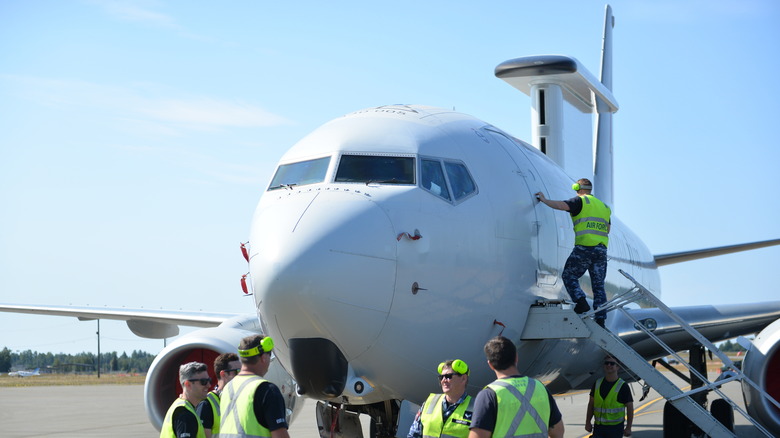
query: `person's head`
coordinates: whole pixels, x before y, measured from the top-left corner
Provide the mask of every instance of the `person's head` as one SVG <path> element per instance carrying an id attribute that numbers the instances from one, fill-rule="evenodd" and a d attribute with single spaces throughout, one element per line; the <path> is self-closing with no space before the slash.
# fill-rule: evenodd
<path id="1" fill-rule="evenodd" d="M 235 353 L 225 353 L 218 355 L 214 362 L 214 371 L 217 377 L 222 383 L 223 385 L 230 381 L 236 375 L 237 375 L 241 368 L 241 363 L 238 357 Z"/>
<path id="2" fill-rule="evenodd" d="M 574 189 L 579 194 L 588 194 L 592 191 L 593 187 L 592 183 L 589 179 L 585 178 L 580 178 L 576 183 L 572 185 L 572 189 Z"/>
<path id="3" fill-rule="evenodd" d="M 238 350 L 242 365 L 250 369 L 255 373 L 261 376 L 265 375 L 271 362 L 271 355 L 274 345 L 272 338 L 261 335 L 251 335 L 242 339 L 239 345 Z"/>
<path id="4" fill-rule="evenodd" d="M 502 371 L 507 369 L 516 365 L 517 361 L 517 351 L 515 345 L 508 339 L 502 336 L 496 336 L 488 341 L 483 348 L 488 362 L 493 369 L 497 371 Z"/>
<path id="5" fill-rule="evenodd" d="M 459 359 L 448 360 L 439 364 L 438 369 L 438 376 L 443 393 L 457 400 L 465 391 L 470 372 L 468 365 L 463 361 Z"/>
<path id="6" fill-rule="evenodd" d="M 211 380 L 208 374 L 207 365 L 199 362 L 190 362 L 180 366 L 179 373 L 179 377 L 185 396 L 189 399 L 197 401 L 204 400 L 211 387 Z"/>
<path id="7" fill-rule="evenodd" d="M 620 368 L 619 364 L 615 358 L 609 355 L 606 355 L 603 361 L 603 367 L 605 374 L 616 373 L 618 372 Z"/>

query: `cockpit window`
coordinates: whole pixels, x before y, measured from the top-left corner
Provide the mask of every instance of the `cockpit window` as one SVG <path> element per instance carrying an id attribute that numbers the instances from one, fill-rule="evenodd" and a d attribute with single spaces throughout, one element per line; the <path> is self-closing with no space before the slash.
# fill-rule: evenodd
<path id="1" fill-rule="evenodd" d="M 356 155 L 342 155 L 335 178 L 335 182 L 350 182 L 392 184 L 414 184 L 415 162 L 413 157 Z"/>
<path id="2" fill-rule="evenodd" d="M 472 193 L 476 190 L 475 184 L 463 163 L 445 162 L 446 173 L 450 183 L 455 200 L 459 200 Z"/>
<path id="3" fill-rule="evenodd" d="M 437 160 L 421 159 L 421 182 L 423 188 L 444 199 L 449 201 L 450 199 L 449 193 L 443 171 L 442 172 L 441 162 Z"/>
<path id="4" fill-rule="evenodd" d="M 476 185 L 465 165 L 461 162 L 445 161 L 433 158 L 423 158 L 421 161 L 421 172 L 420 179 L 422 188 L 447 201 L 458 201 L 465 198 L 471 194 L 476 192 Z"/>
<path id="5" fill-rule="evenodd" d="M 321 158 L 293 163 L 280 165 L 273 178 L 268 190 L 273 190 L 323 182 L 327 172 L 330 160 L 330 156 Z"/>

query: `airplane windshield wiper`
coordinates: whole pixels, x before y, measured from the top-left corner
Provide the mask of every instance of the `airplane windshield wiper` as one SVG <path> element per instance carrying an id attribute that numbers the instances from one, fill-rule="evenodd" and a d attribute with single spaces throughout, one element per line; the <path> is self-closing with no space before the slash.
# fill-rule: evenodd
<path id="1" fill-rule="evenodd" d="M 298 185 L 294 183 L 290 183 L 292 184 L 280 184 L 276 186 L 269 187 L 269 190 L 273 190 L 281 188 L 286 188 L 292 190 L 294 186 Z"/>
<path id="2" fill-rule="evenodd" d="M 385 180 L 370 180 L 366 181 L 366 185 L 373 184 L 398 184 L 399 180 L 396 178 L 391 178 L 393 179 Z"/>

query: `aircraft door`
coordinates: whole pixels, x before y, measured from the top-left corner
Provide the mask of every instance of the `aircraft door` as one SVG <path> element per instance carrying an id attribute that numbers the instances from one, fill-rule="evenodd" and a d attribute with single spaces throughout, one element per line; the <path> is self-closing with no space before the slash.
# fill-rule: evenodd
<path id="1" fill-rule="evenodd" d="M 541 295 L 557 296 L 557 291 L 560 287 L 558 281 L 560 269 L 558 265 L 557 236 L 557 229 L 554 212 L 549 208 L 538 202 L 535 197 L 535 193 L 546 190 L 539 173 L 516 143 L 499 131 L 485 130 L 490 133 L 490 138 L 495 140 L 517 166 L 517 173 L 522 179 L 522 193 L 527 195 L 533 207 L 535 218 L 532 237 L 533 241 L 532 247 L 536 250 L 536 254 L 533 255 L 537 262 L 537 286 Z"/>

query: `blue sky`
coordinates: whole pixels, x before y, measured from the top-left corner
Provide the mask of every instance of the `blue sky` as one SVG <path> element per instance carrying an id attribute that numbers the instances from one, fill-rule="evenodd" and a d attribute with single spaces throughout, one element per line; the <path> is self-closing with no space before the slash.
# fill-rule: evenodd
<path id="1" fill-rule="evenodd" d="M 239 277 L 248 270 L 238 244 L 247 240 L 252 213 L 279 157 L 299 139 L 326 121 L 362 108 L 397 103 L 416 103 L 451 108 L 475 116 L 529 141 L 529 99 L 492 75 L 494 67 L 505 60 L 531 54 L 567 54 L 598 74 L 604 3 L 600 1 L 540 2 L 515 1 L 315 2 L 71 1 L 1 1 L 0 7 L 0 302 L 252 312 L 251 299 L 241 295 Z M 775 192 L 780 154 L 777 138 L 780 58 L 780 4 L 774 1 L 614 1 L 614 93 L 622 108 L 614 117 L 616 183 L 614 210 L 656 254 L 777 238 Z M 663 298 L 670 306 L 765 301 L 779 297 L 774 275 L 780 247 L 662 267 Z M 60 317 L 0 314 L 0 347 L 71 353 L 95 350 L 95 323 Z M 160 350 L 163 342 L 136 339 L 122 322 L 102 321 L 102 351 Z"/>

